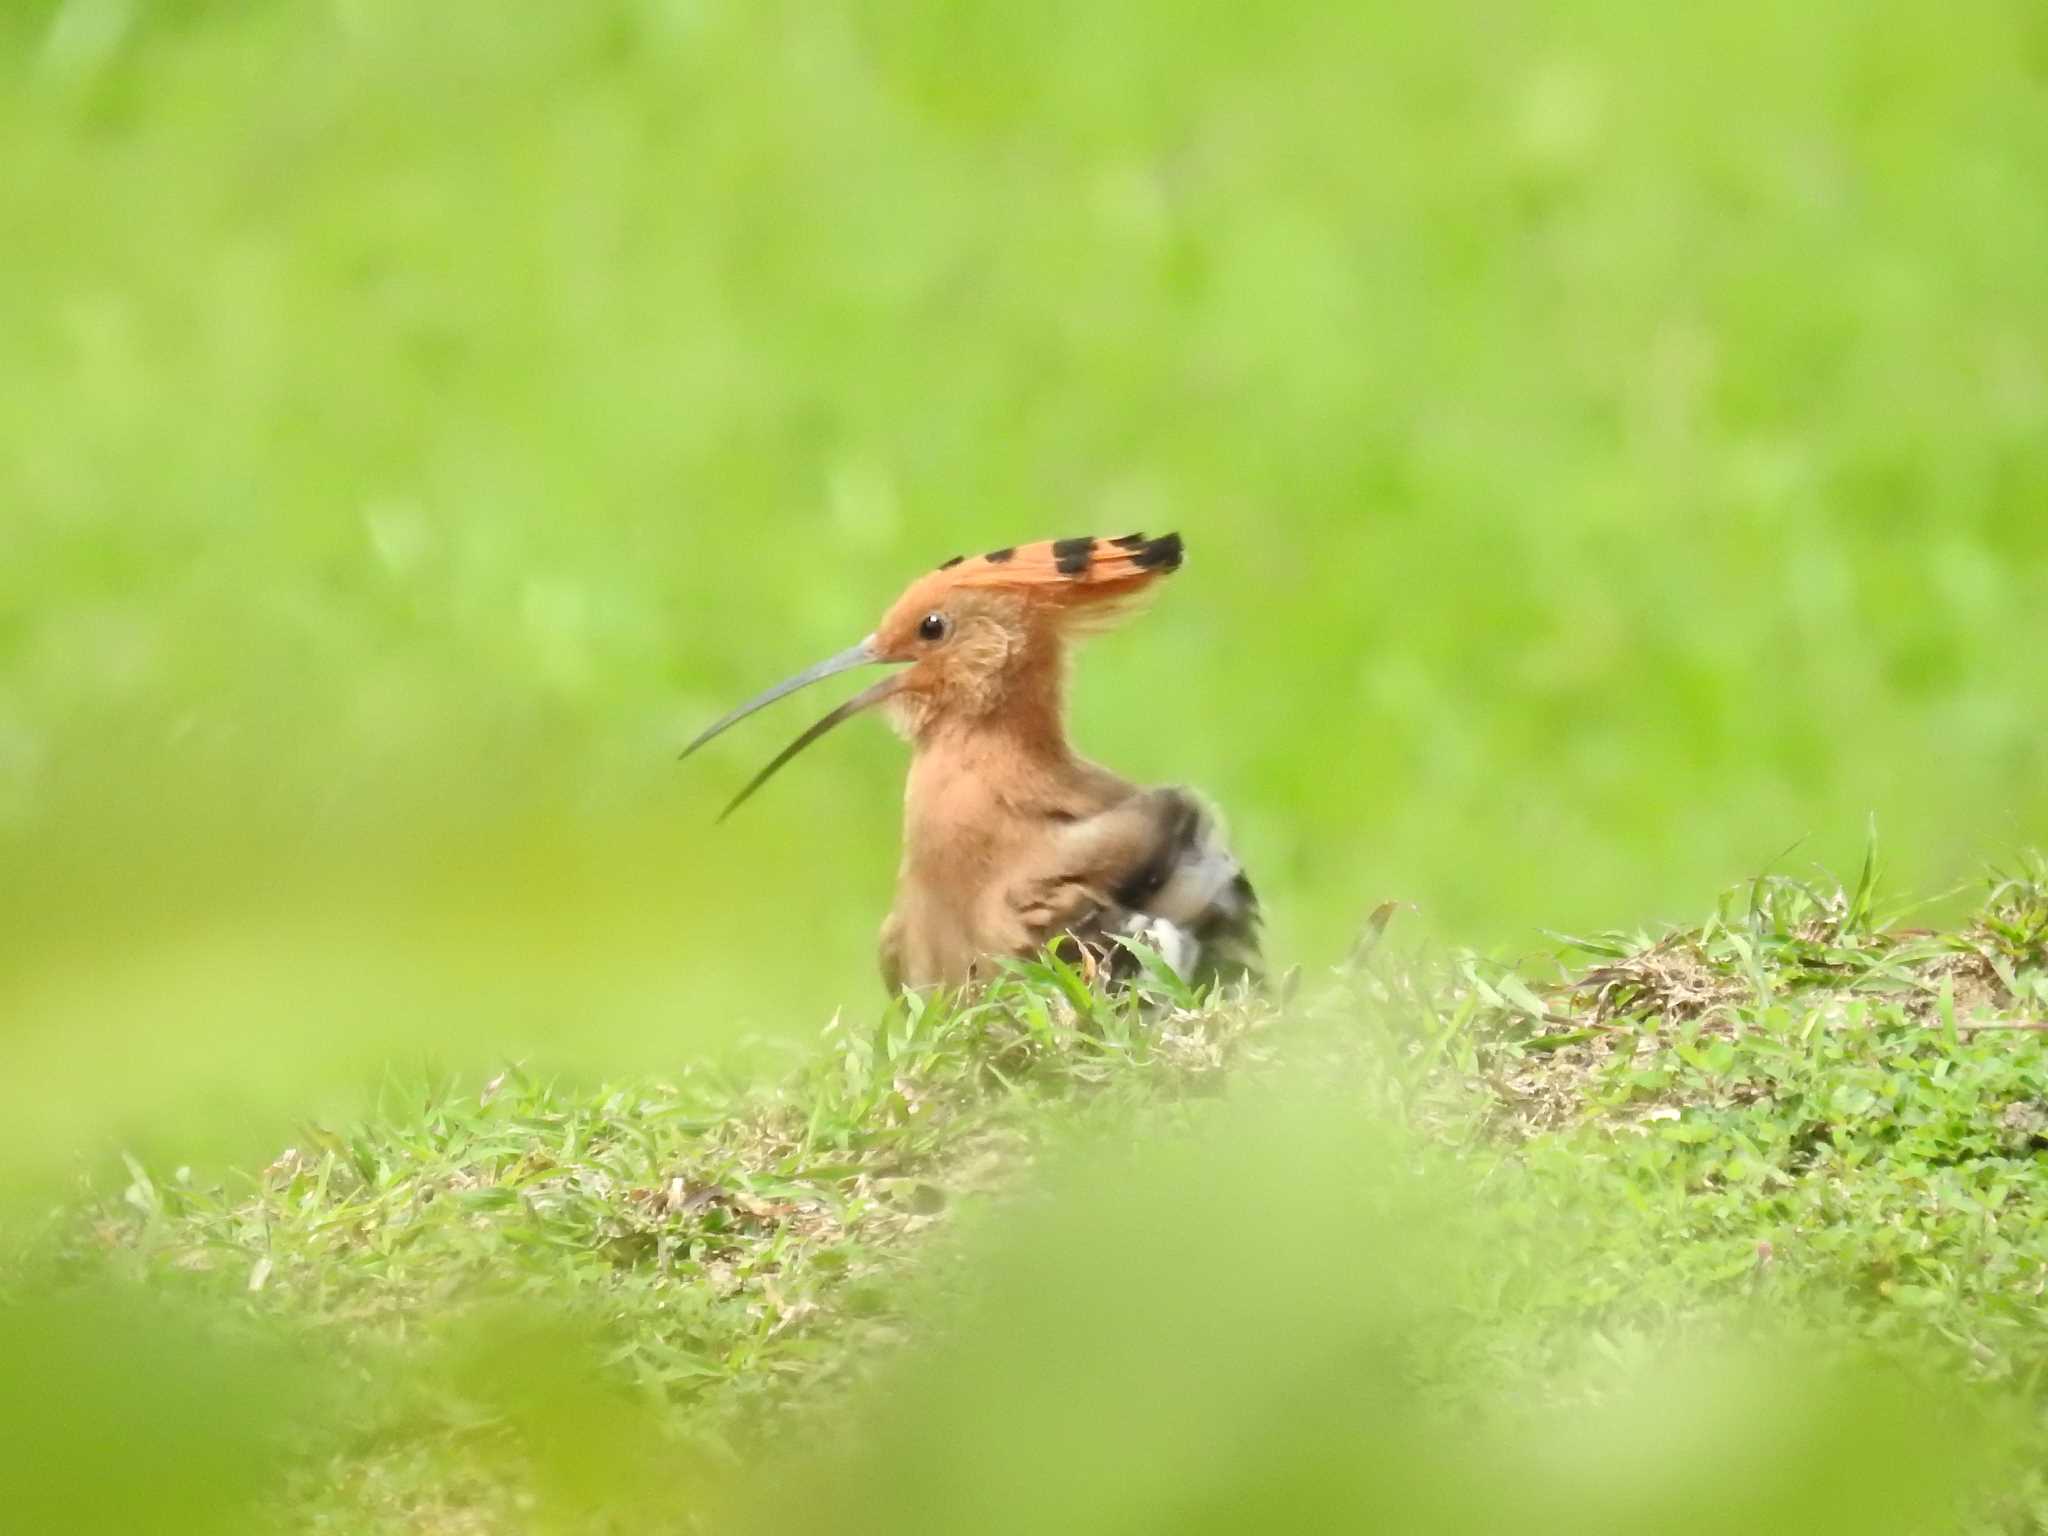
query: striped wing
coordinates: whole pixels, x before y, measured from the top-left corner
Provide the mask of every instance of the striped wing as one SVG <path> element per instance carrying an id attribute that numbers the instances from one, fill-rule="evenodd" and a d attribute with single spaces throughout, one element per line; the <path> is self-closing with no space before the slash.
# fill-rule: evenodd
<path id="1" fill-rule="evenodd" d="M 1137 793 L 1096 816 L 1074 823 L 1059 840 L 1052 868 L 1013 884 L 1009 898 L 1020 925 L 1017 954 L 1034 954 L 1066 937 L 1092 955 L 1112 979 L 1126 979 L 1138 969 L 1126 940 L 1154 949 L 1184 978 L 1198 982 L 1259 977 L 1259 906 L 1248 876 L 1229 849 L 1215 816 L 1186 789 L 1165 788 Z"/>

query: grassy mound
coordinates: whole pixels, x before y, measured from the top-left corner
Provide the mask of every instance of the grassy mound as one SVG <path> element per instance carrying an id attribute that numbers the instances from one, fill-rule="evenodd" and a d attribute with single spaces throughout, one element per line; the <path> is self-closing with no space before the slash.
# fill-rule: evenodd
<path id="1" fill-rule="evenodd" d="M 1246 1103 L 1282 1101 L 1288 1117 L 1396 1133 L 1424 1176 L 1454 1183 L 1482 1257 L 1426 1370 L 1432 1413 L 1587 1411 L 1622 1391 L 1620 1373 L 1682 1344 L 1768 1324 L 1978 1383 L 1971 1400 L 2026 1419 L 2048 1364 L 2048 1040 L 2048 878 L 2032 864 L 1950 932 L 1903 929 L 1877 911 L 1872 869 L 1853 890 L 1773 877 L 1732 896 L 1699 927 L 1575 939 L 1542 970 L 1405 950 L 1386 909 L 1327 983 L 1286 982 L 1287 1001 L 1190 994 L 1159 977 L 1137 998 L 1105 1003 L 1060 966 L 1028 967 L 982 999 L 897 1006 L 869 1027 L 835 1020 L 812 1053 L 587 1090 L 545 1083 L 512 1067 L 482 1086 L 392 1087 L 378 1115 L 341 1130 L 314 1127 L 263 1170 L 224 1188 L 134 1163 L 128 1187 L 68 1230 L 64 1262 L 95 1276 L 111 1266 L 209 1322 L 256 1328 L 321 1366 L 319 1389 L 301 1403 L 324 1438 L 289 1451 L 288 1515 L 322 1529 L 495 1530 L 623 1518 L 698 1521 L 763 1458 L 842 1433 L 874 1381 L 945 1341 L 950 1306 L 990 1286 L 989 1245 L 1036 1209 L 1087 1202 L 1103 1169 L 1143 1184 L 1148 1148 L 1221 1140 L 1254 1205 L 1346 1203 L 1339 1166 L 1260 1166 L 1268 1143 L 1230 1128 Z M 2038 1528 L 2029 1479 L 2001 1472 L 2000 1529 Z M 1038 1165 L 1088 1167 L 1078 1194 Z M 1263 1243 L 1255 1219 L 1217 1245 Z"/>

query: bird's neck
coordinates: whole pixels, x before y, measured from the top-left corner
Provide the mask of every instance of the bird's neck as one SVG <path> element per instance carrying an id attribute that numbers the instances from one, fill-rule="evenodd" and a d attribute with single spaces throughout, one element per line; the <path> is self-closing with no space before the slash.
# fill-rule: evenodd
<path id="1" fill-rule="evenodd" d="M 913 768 L 945 766 L 950 772 L 1002 770 L 1036 773 L 1058 773 L 1075 761 L 1057 698 L 1033 700 L 979 715 L 935 714 L 913 740 Z"/>
<path id="2" fill-rule="evenodd" d="M 1093 809 L 1092 784 L 1102 773 L 1078 757 L 1068 744 L 1056 672 L 1033 679 L 1033 686 L 1008 691 L 1000 708 L 983 711 L 934 711 L 912 738 L 913 752 L 906 788 L 906 839 L 913 850 L 963 849 L 979 840 L 1007 835 L 1003 829 Z"/>
<path id="3" fill-rule="evenodd" d="M 948 760 L 965 767 L 963 760 L 1007 760 L 1025 768 L 1056 769 L 1073 761 L 1065 728 L 1064 669 L 1058 654 L 1049 648 L 1032 656 L 1029 664 L 1011 670 L 992 687 L 977 688 L 962 696 L 934 698 L 911 734 L 914 759 Z"/>

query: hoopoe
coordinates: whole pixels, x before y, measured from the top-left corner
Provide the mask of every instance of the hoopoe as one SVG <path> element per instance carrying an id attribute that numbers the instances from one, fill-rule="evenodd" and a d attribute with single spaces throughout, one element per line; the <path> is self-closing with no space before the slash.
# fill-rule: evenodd
<path id="1" fill-rule="evenodd" d="M 1000 959 L 1066 948 L 1109 979 L 1128 978 L 1137 964 L 1121 938 L 1148 945 L 1185 978 L 1203 980 L 1255 975 L 1258 964 L 1258 900 L 1211 812 L 1184 788 L 1143 789 L 1077 755 L 1068 745 L 1062 709 L 1066 654 L 1072 640 L 1105 626 L 1183 562 L 1181 538 L 1134 535 L 1039 542 L 951 560 L 912 582 L 865 640 L 750 699 L 704 730 L 680 755 L 687 756 L 747 715 L 821 679 L 871 663 L 900 668 L 829 712 L 774 758 L 724 809 L 722 821 L 795 755 L 850 716 L 880 704 L 911 747 L 901 861 L 894 904 L 878 944 L 887 989 L 965 986 L 988 976 Z"/>

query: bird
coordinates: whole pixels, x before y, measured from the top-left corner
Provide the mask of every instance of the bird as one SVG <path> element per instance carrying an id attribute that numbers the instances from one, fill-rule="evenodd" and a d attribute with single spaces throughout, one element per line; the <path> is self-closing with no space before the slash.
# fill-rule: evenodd
<path id="1" fill-rule="evenodd" d="M 1260 976 L 1260 903 L 1211 806 L 1182 786 L 1141 787 L 1077 754 L 1068 743 L 1064 704 L 1068 656 L 1075 642 L 1112 625 L 1184 564 L 1180 534 L 1043 540 L 950 559 L 912 581 L 865 639 L 751 698 L 705 728 L 680 753 L 684 759 L 740 721 L 800 689 L 856 668 L 879 665 L 894 669 L 820 718 L 758 772 L 720 813 L 722 822 L 800 752 L 853 715 L 879 706 L 910 747 L 900 861 L 893 905 L 881 927 L 877 954 L 886 991 L 970 988 L 994 978 L 1009 960 L 1059 954 L 1108 986 L 1126 986 L 1143 969 L 1133 944 L 1150 950 L 1189 983 L 1256 983 Z"/>

